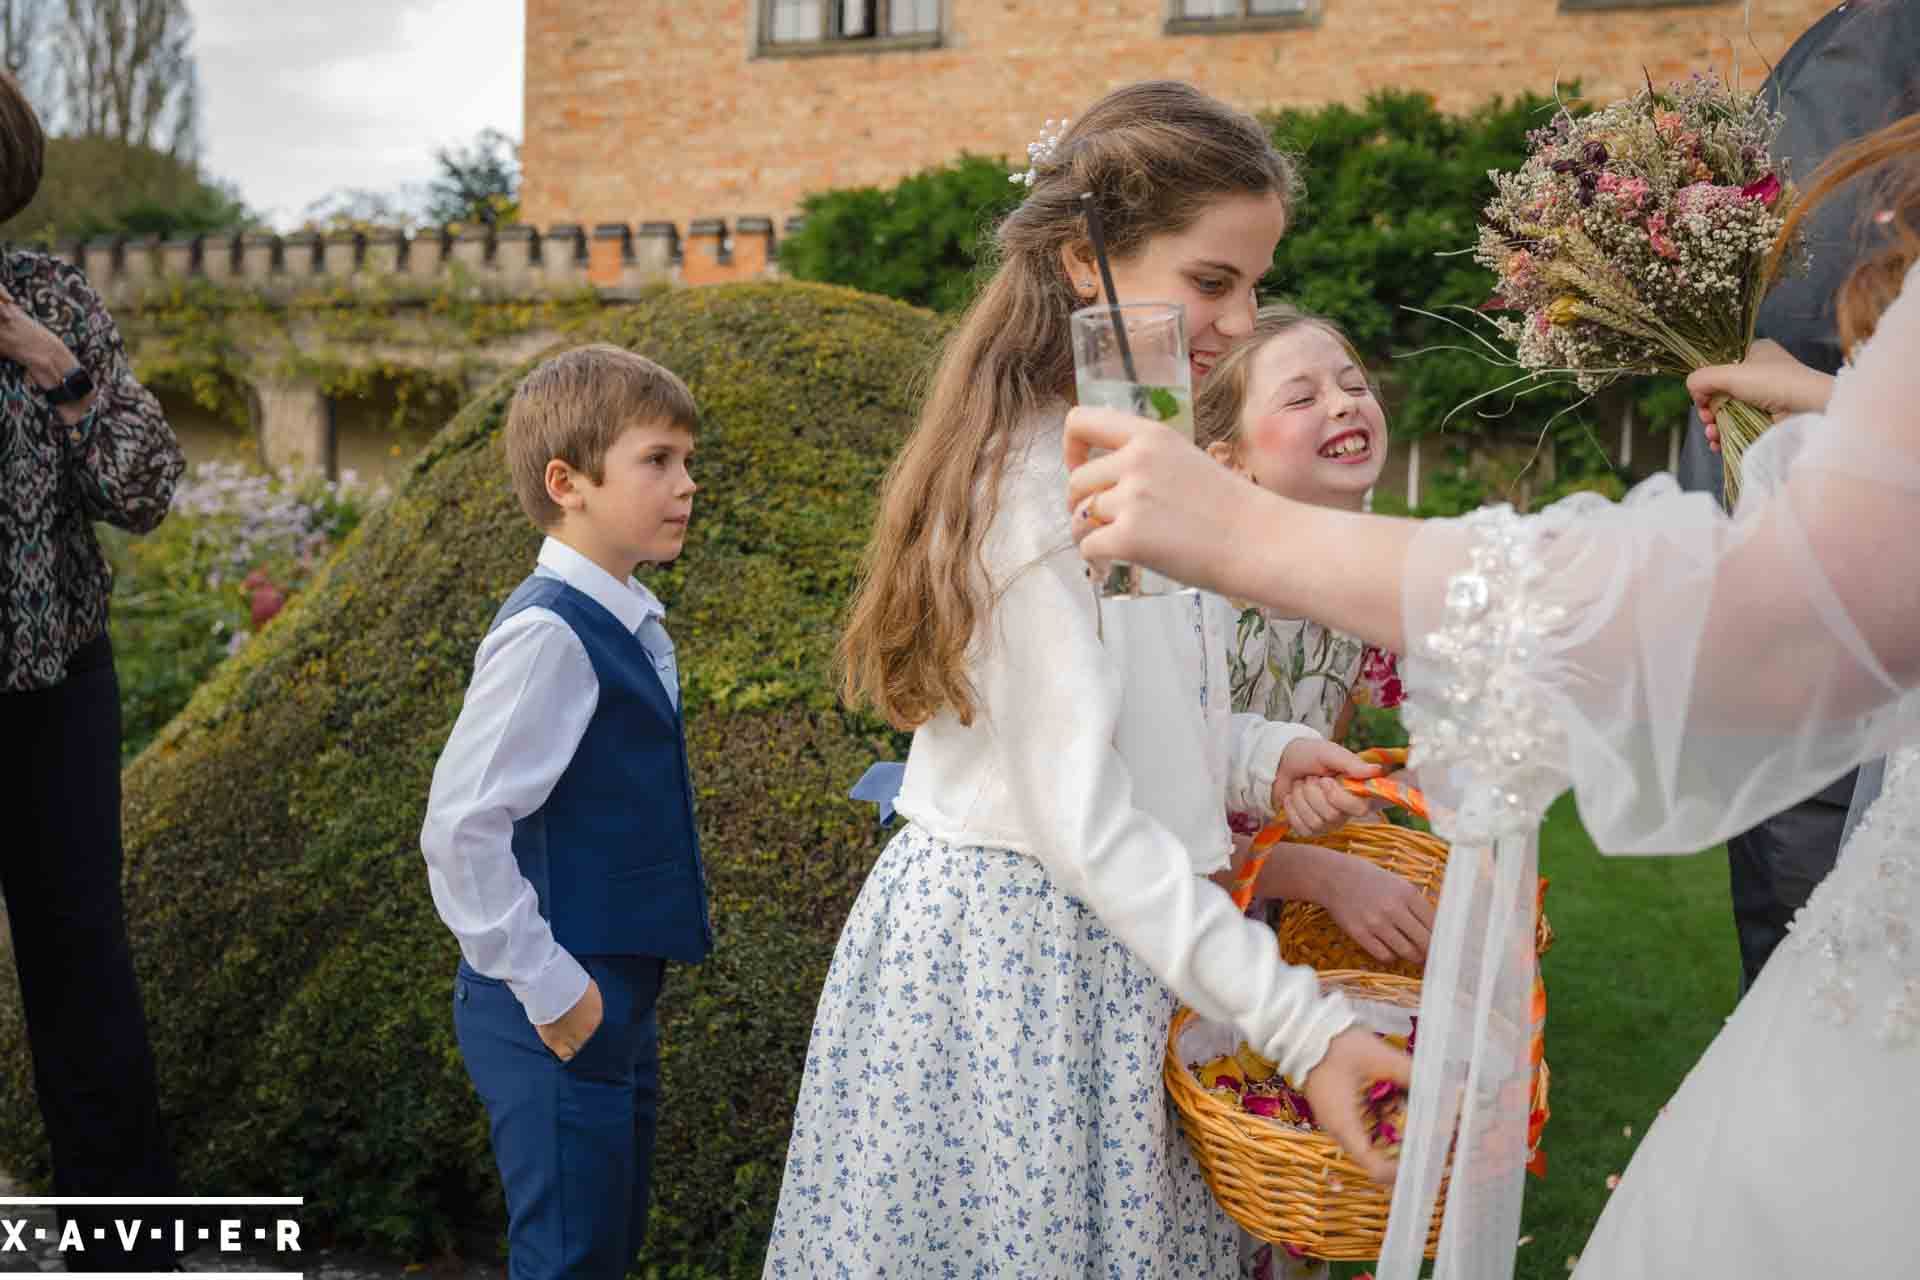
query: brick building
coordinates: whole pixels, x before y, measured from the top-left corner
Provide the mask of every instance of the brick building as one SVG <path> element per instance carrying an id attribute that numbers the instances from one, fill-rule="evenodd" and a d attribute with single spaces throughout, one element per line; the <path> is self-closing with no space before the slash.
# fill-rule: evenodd
<path id="1" fill-rule="evenodd" d="M 1183 78 L 1248 109 L 1359 100 L 1375 89 L 1423 88 L 1449 110 L 1578 78 L 1592 97 L 1616 96 L 1641 82 L 1644 67 L 1658 82 L 1710 66 L 1726 73 L 1738 56 L 1743 81 L 1751 86 L 1830 0 L 1751 0 L 1751 26 L 1734 0 L 984 0 L 527 0 L 523 217 L 534 225 L 671 222 L 684 234 L 696 220 L 771 217 L 777 226 L 809 192 L 837 186 L 884 183 L 965 152 L 1018 157 L 1046 118 L 1071 115 L 1111 86 L 1149 77 Z"/>

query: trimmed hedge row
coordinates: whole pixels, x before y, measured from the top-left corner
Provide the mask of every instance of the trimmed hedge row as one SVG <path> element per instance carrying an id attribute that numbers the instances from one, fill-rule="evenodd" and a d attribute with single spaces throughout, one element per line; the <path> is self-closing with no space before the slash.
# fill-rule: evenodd
<path id="1" fill-rule="evenodd" d="M 127 903 L 168 1116 L 188 1187 L 196 1194 L 301 1193 L 311 1237 L 418 1257 L 504 1223 L 482 1115 L 453 1043 L 449 1000 L 457 949 L 433 912 L 417 842 L 431 770 L 459 707 L 475 647 L 498 602 L 529 569 L 539 540 L 510 496 L 498 439 L 512 377 L 479 395 L 432 441 L 393 500 L 366 519 L 319 579 L 210 681 L 126 772 Z M 702 405 L 696 522 L 680 563 L 653 576 L 681 650 L 700 818 L 710 870 L 718 948 L 708 965 L 673 970 L 662 1002 L 665 1106 L 657 1167 L 653 1254 L 673 1275 L 742 1274 L 756 1267 L 766 1235 L 815 1001 L 839 926 L 879 846 L 870 809 L 843 796 L 868 761 L 901 750 L 895 736 L 839 711 L 831 690 L 830 651 L 882 470 L 910 424 L 910 375 L 925 364 L 943 323 L 926 312 L 830 286 L 764 284 L 657 293 L 589 334 L 654 356 L 686 378 Z M 17 990 L 0 986 L 0 1164 L 34 1179 L 47 1174 Z"/>
<path id="2" fill-rule="evenodd" d="M 1504 443 L 1525 464 L 1547 438 L 1556 443 L 1558 476 L 1537 495 L 1540 502 L 1579 487 L 1621 492 L 1606 445 L 1625 405 L 1626 389 L 1581 409 L 1571 384 L 1516 394 L 1498 391 L 1517 371 L 1486 360 L 1490 330 L 1475 309 L 1487 301 L 1495 280 L 1469 256 L 1482 210 L 1493 191 L 1488 171 L 1516 169 L 1525 157 L 1527 132 L 1544 124 L 1556 103 L 1537 94 L 1491 99 L 1468 111 L 1443 113 L 1425 93 L 1385 89 L 1356 106 L 1335 104 L 1263 114 L 1276 145 L 1299 160 L 1306 195 L 1260 290 L 1330 316 L 1347 330 L 1388 392 L 1395 439 L 1429 436 L 1467 449 L 1460 464 L 1430 486 L 1420 514 L 1457 514 L 1490 499 L 1520 497 L 1500 466 L 1467 466 L 1471 451 Z M 809 195 L 802 227 L 781 245 L 781 263 L 795 277 L 845 284 L 950 311 L 971 299 L 994 222 L 1024 191 L 1006 182 L 1006 163 L 964 156 L 882 188 L 848 188 Z M 1676 379 L 1653 379 L 1637 387 L 1637 412 L 1658 427 L 1685 423 L 1686 398 Z M 1472 410 L 1455 410 L 1485 394 Z"/>

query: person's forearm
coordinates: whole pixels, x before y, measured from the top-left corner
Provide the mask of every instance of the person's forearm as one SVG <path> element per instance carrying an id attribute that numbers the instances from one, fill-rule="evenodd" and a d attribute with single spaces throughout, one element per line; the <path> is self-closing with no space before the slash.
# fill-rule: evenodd
<path id="1" fill-rule="evenodd" d="M 1406 653 L 1401 586 L 1407 552 L 1418 526 L 1413 520 L 1383 517 L 1294 503 L 1248 485 L 1239 522 L 1245 535 L 1235 539 L 1224 560 L 1222 586 L 1227 594 L 1258 602 L 1295 617 L 1305 617 L 1394 652 Z"/>
<path id="2" fill-rule="evenodd" d="M 1311 845 L 1284 843 L 1274 847 L 1261 871 L 1255 887 L 1255 897 L 1306 902 L 1326 907 L 1329 891 L 1330 859 L 1349 856 L 1337 851 Z"/>

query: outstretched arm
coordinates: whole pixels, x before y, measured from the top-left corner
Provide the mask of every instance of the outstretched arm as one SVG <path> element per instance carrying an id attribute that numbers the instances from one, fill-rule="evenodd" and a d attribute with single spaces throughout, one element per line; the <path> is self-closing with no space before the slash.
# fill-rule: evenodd
<path id="1" fill-rule="evenodd" d="M 1075 533 L 1088 557 L 1133 559 L 1221 591 L 1307 615 L 1408 655 L 1409 700 L 1430 731 L 1424 738 L 1494 746 L 1506 725 L 1538 730 L 1527 739 L 1540 765 L 1574 785 L 1595 838 L 1617 852 L 1700 848 L 1809 793 L 1889 743 L 1917 714 L 1911 691 L 1920 683 L 1920 540 L 1909 533 L 1920 488 L 1920 290 L 1909 283 L 1853 371 L 1837 382 L 1825 420 L 1801 419 L 1774 429 L 1748 457 L 1741 517 L 1729 521 L 1705 495 L 1685 495 L 1658 477 L 1619 505 L 1582 495 L 1533 518 L 1485 511 L 1460 521 L 1403 522 L 1303 506 L 1234 482 L 1178 437 L 1099 410 L 1077 410 L 1068 421 Z M 1285 553 L 1304 544 L 1326 550 L 1311 557 Z M 1117 452 L 1084 462 L 1090 447 Z"/>

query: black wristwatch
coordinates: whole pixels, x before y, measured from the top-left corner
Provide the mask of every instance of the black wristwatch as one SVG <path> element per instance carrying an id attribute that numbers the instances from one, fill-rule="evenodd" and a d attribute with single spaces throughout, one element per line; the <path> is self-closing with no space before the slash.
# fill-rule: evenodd
<path id="1" fill-rule="evenodd" d="M 77 402 L 89 396 L 95 389 L 94 381 L 83 366 L 76 365 L 61 381 L 49 388 L 42 389 L 42 395 L 49 404 L 60 406 Z"/>

